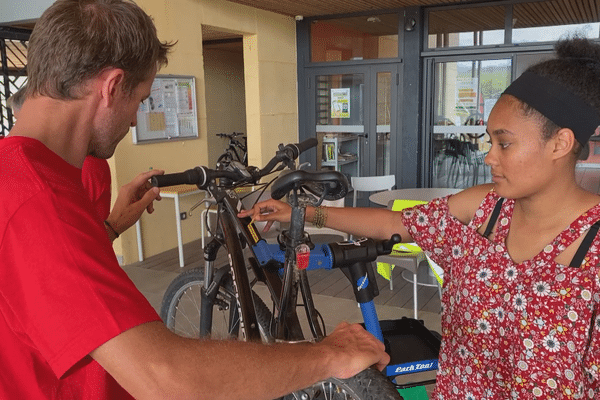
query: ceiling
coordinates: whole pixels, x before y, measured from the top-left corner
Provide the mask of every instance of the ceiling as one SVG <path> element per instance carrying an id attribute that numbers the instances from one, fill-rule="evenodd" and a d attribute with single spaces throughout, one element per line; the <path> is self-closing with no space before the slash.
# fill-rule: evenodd
<path id="1" fill-rule="evenodd" d="M 229 0 L 229 1 L 290 16 L 314 17 L 327 15 L 359 13 L 395 9 L 413 6 L 426 6 L 468 4 L 484 3 L 493 4 L 499 2 L 492 0 L 305 0 L 301 1 L 295 0 Z M 538 3 L 538 6 L 531 9 L 546 8 L 558 18 L 575 19 L 578 15 L 597 19 L 600 6 L 600 0 L 556 0 L 550 1 L 530 0 L 529 3 Z M 537 16 L 541 23 L 545 20 L 543 16 Z M 535 15 L 530 15 L 535 18 Z"/>
<path id="2" fill-rule="evenodd" d="M 413 6 L 425 6 L 471 4 L 487 4 L 487 7 L 461 8 L 453 8 L 429 15 L 429 33 L 462 32 L 502 29 L 504 25 L 504 7 L 497 5 L 498 1 L 489 0 L 321 0 L 229 0 L 228 1 L 289 16 L 315 17 L 328 15 L 364 13 L 398 9 Z M 600 0 L 525 0 L 526 2 L 513 5 L 513 24 L 515 28 L 596 22 L 600 22 Z M 379 14 L 377 23 L 367 21 L 368 16 L 350 16 L 336 20 L 336 24 L 351 28 L 372 35 L 392 35 L 397 33 L 397 18 L 395 14 Z M 228 32 L 221 29 L 203 25 L 203 41 L 221 41 L 241 38 L 239 33 Z M 33 29 L 33 22 L 14 26 Z M 230 44 L 235 48 L 240 45 Z"/>
<path id="3" fill-rule="evenodd" d="M 347 15 L 343 18 L 334 20 L 336 24 L 372 35 L 395 35 L 398 28 L 397 14 L 379 14 L 376 22 L 369 21 L 367 16 L 346 16 L 349 14 L 374 12 L 398 9 L 411 6 L 426 6 L 470 4 L 486 4 L 486 7 L 452 8 L 430 14 L 428 32 L 431 34 L 453 32 L 471 32 L 505 28 L 504 5 L 498 5 L 498 1 L 482 0 L 467 1 L 463 0 L 292 0 L 229 0 L 227 1 L 294 17 L 315 17 L 329 15 Z M 600 0 L 526 0 L 513 6 L 513 27 L 516 28 L 600 22 Z M 202 34 L 204 40 L 226 39 L 240 36 L 215 29 L 210 29 Z"/>
<path id="4" fill-rule="evenodd" d="M 234 3 L 243 4 L 252 7 L 266 10 L 281 14 L 295 17 L 296 16 L 311 17 L 338 14 L 346 14 L 384 10 L 395 9 L 413 6 L 458 4 L 468 2 L 464 0 L 305 0 L 301 1 L 295 0 L 228 0 Z M 488 0 L 474 1 L 477 2 L 491 2 Z"/>

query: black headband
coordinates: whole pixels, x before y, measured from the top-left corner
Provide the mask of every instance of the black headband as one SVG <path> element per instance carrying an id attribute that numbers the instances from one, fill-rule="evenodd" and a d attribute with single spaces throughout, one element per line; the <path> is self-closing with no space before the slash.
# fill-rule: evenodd
<path id="1" fill-rule="evenodd" d="M 580 144 L 584 145 L 600 125 L 600 116 L 597 110 L 562 85 L 549 79 L 531 72 L 525 72 L 520 76 L 502 93 L 511 95 L 532 107 L 561 128 L 568 128 L 572 130 L 576 139 Z"/>

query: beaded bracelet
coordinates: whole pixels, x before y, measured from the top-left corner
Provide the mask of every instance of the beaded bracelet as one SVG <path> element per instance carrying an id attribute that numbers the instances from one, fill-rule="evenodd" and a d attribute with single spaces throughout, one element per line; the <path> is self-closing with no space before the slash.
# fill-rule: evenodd
<path id="1" fill-rule="evenodd" d="M 115 230 L 109 222 L 105 220 L 104 223 L 113 233 L 115 235 L 115 239 L 119 237 L 119 233 Z"/>
<path id="2" fill-rule="evenodd" d="M 315 211 L 313 219 L 313 224 L 318 228 L 322 228 L 325 226 L 327 219 L 328 214 L 327 209 L 327 207 L 320 206 L 315 209 Z"/>

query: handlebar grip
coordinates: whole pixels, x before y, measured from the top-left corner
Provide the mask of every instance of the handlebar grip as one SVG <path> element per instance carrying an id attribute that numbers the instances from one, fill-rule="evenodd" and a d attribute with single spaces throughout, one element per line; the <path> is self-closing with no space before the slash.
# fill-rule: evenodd
<path id="1" fill-rule="evenodd" d="M 203 185 L 206 180 L 206 174 L 204 170 L 199 167 L 195 167 L 197 168 L 187 170 L 183 172 L 161 175 L 156 175 L 151 178 L 151 182 L 152 186 L 159 187 L 181 185 L 185 184 L 190 185 Z"/>
<path id="2" fill-rule="evenodd" d="M 292 151 L 293 155 L 293 159 L 296 159 L 300 154 L 309 149 L 317 146 L 318 142 L 319 141 L 315 138 L 310 138 L 300 143 L 293 144 L 289 144 L 285 146 L 285 149 L 289 149 Z"/>
<path id="3" fill-rule="evenodd" d="M 401 235 L 397 233 L 391 236 L 390 240 L 386 240 L 381 242 L 381 249 L 378 249 L 380 255 L 386 255 L 391 253 L 394 245 L 402 242 Z"/>

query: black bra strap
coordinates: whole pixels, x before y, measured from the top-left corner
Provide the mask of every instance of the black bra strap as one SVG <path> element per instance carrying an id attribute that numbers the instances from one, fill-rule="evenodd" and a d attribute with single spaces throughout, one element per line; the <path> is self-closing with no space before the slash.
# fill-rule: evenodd
<path id="1" fill-rule="evenodd" d="M 581 265 L 593 241 L 597 234 L 600 227 L 600 220 L 592 225 L 583 240 L 576 252 L 569 266 L 575 268 L 579 268 Z"/>
<path id="2" fill-rule="evenodd" d="M 483 234 L 483 237 L 488 237 L 491 233 L 495 225 L 501 211 L 502 206 L 504 199 L 505 198 L 500 198 L 497 202 L 492 212 L 490 219 L 486 228 Z"/>

